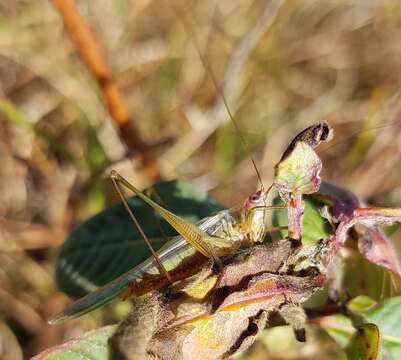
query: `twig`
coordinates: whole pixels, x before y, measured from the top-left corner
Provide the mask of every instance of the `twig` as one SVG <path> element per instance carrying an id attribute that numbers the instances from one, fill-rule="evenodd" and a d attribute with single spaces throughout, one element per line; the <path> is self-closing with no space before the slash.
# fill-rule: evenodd
<path id="1" fill-rule="evenodd" d="M 112 72 L 104 60 L 97 42 L 92 32 L 85 21 L 79 13 L 73 0 L 53 0 L 54 5 L 63 19 L 66 29 L 74 42 L 82 58 L 98 84 L 101 90 L 109 112 L 116 124 L 119 130 L 122 139 L 127 146 L 129 150 L 135 149 L 146 168 L 148 175 L 154 177 L 158 177 L 158 169 L 145 150 L 149 147 L 145 144 L 130 118 L 127 107 L 124 101 L 113 77 Z"/>

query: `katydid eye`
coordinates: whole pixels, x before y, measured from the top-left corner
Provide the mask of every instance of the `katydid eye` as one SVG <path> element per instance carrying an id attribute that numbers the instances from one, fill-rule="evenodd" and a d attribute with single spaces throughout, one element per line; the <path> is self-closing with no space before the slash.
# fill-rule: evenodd
<path id="1" fill-rule="evenodd" d="M 260 191 L 259 191 L 255 193 L 250 196 L 249 199 L 252 202 L 257 202 L 260 198 Z"/>

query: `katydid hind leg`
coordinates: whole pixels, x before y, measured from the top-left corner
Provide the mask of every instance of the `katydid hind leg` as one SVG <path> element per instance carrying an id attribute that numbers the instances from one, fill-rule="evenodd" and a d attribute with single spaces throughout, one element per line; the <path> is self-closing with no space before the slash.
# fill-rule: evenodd
<path id="1" fill-rule="evenodd" d="M 206 257 L 211 258 L 220 266 L 221 262 L 218 257 L 211 248 L 206 240 L 210 240 L 210 236 L 196 225 L 176 215 L 162 207 L 139 190 L 114 170 L 110 174 L 115 183 L 123 186 L 133 192 L 167 222 L 190 244 Z"/>
<path id="2" fill-rule="evenodd" d="M 169 240 L 169 238 L 166 233 L 162 226 L 161 222 L 159 217 L 156 216 L 156 213 L 154 209 L 152 209 L 152 214 L 155 222 L 159 231 L 162 236 L 165 245 Z M 149 197 L 155 197 L 159 203 L 159 204 L 163 204 L 163 202 L 160 196 L 157 192 L 154 187 L 152 187 L 146 191 L 146 195 Z"/>
<path id="3" fill-rule="evenodd" d="M 150 241 L 130 207 L 121 189 L 119 180 L 121 177 L 116 171 L 112 171 L 110 176 L 115 189 L 119 196 L 123 204 L 129 215 L 131 220 L 139 232 L 149 248 L 157 264 L 160 274 L 165 275 L 169 282 L 172 283 L 172 280 L 168 272 L 165 268 L 162 262 L 153 247 Z"/>

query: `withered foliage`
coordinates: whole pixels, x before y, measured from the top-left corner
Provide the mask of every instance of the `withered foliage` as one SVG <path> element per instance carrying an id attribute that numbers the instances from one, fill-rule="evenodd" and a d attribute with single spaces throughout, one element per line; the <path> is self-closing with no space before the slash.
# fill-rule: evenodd
<path id="1" fill-rule="evenodd" d="M 144 301 L 120 326 L 117 333 L 109 340 L 114 358 L 141 359 L 205 359 L 226 358 L 246 349 L 252 344 L 259 332 L 267 326 L 286 323 L 292 325 L 299 340 L 305 341 L 304 329 L 306 317 L 301 304 L 324 285 L 324 275 L 317 266 L 328 247 L 316 244 L 315 259 L 302 267 L 296 267 L 303 255 L 299 248 L 293 248 L 290 240 L 281 240 L 274 244 L 255 246 L 223 258 L 224 268 L 222 272 L 218 272 L 211 263 L 205 266 L 200 273 L 188 281 L 155 293 Z"/>

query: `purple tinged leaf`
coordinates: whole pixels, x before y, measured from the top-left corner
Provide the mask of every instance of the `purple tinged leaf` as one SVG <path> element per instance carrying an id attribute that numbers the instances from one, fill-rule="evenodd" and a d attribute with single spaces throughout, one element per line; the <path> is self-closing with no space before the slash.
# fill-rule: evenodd
<path id="1" fill-rule="evenodd" d="M 227 358 L 243 349 L 247 348 L 255 340 L 256 334 L 267 325 L 268 314 L 279 310 L 288 303 L 298 304 L 303 302 L 322 286 L 321 281 L 313 277 L 302 277 L 279 275 L 266 273 L 255 277 L 250 280 L 245 289 L 233 292 L 228 295 L 214 313 L 199 318 L 193 322 L 194 326 L 186 336 L 182 344 L 182 359 L 204 359 Z M 292 322 L 293 318 L 289 318 L 287 322 Z M 244 334 L 248 334 L 248 338 L 243 338 Z"/>
<path id="2" fill-rule="evenodd" d="M 400 264 L 395 251 L 392 246 L 389 239 L 376 228 L 374 226 L 385 224 L 391 224 L 397 222 L 401 222 L 401 209 L 388 207 L 389 208 L 358 208 L 354 210 L 354 222 L 364 226 L 365 231 L 359 242 L 359 248 L 362 254 L 370 261 L 376 264 L 387 268 L 399 276 L 401 276 Z"/>
<path id="3" fill-rule="evenodd" d="M 350 228 L 357 224 L 361 225 L 363 230 L 362 235 L 358 242 L 360 252 L 370 261 L 376 264 L 387 268 L 399 276 L 401 276 L 400 264 L 395 251 L 392 246 L 389 239 L 374 226 L 386 224 L 391 224 L 397 222 L 401 222 L 401 208 L 373 208 L 358 208 L 354 209 L 352 216 L 344 216 L 344 220 L 339 223 L 335 232 L 331 237 L 332 249 L 328 259 L 329 264 L 337 254 L 339 250 L 344 244 L 347 238 L 347 233 Z"/>
<path id="4" fill-rule="evenodd" d="M 399 261 L 398 261 L 396 252 L 393 247 L 389 238 L 386 237 L 378 228 L 363 226 L 360 231 L 361 235 L 358 240 L 358 244 L 359 250 L 363 256 L 373 263 L 386 268 L 393 272 L 399 276 L 401 276 L 401 271 Z"/>
<path id="5" fill-rule="evenodd" d="M 234 309 L 238 309 L 245 307 L 254 302 L 262 302 L 277 295 L 290 294 L 294 297 L 300 296 L 299 297 L 298 301 L 302 302 L 313 294 L 317 289 L 322 287 L 323 285 L 321 276 L 300 278 L 300 277 L 280 275 L 266 273 L 261 275 L 253 277 L 249 282 L 247 288 L 241 291 L 235 292 L 227 296 L 217 310 L 217 312 L 224 311 L 231 311 Z"/>
<path id="6" fill-rule="evenodd" d="M 355 225 L 359 225 L 356 229 L 360 235 L 358 239 L 358 248 L 362 255 L 371 262 L 375 264 L 386 268 L 401 277 L 401 267 L 396 252 L 391 243 L 391 239 L 385 236 L 377 227 L 378 225 L 389 224 L 401 221 L 401 209 L 388 207 L 382 208 L 369 207 L 365 208 L 360 207 L 360 201 L 351 191 L 323 181 L 319 194 L 332 202 L 332 215 L 331 220 L 338 224 L 334 235 L 331 236 L 332 247 L 332 251 L 329 257 L 328 262 L 332 261 L 339 250 L 344 244 L 347 238 L 347 232 L 349 228 Z"/>
<path id="7" fill-rule="evenodd" d="M 332 218 L 334 222 L 339 222 L 353 217 L 353 213 L 356 208 L 360 207 L 360 202 L 356 195 L 347 189 L 338 186 L 325 181 L 323 181 L 319 190 L 319 194 L 323 195 L 333 201 L 333 214 Z"/>

